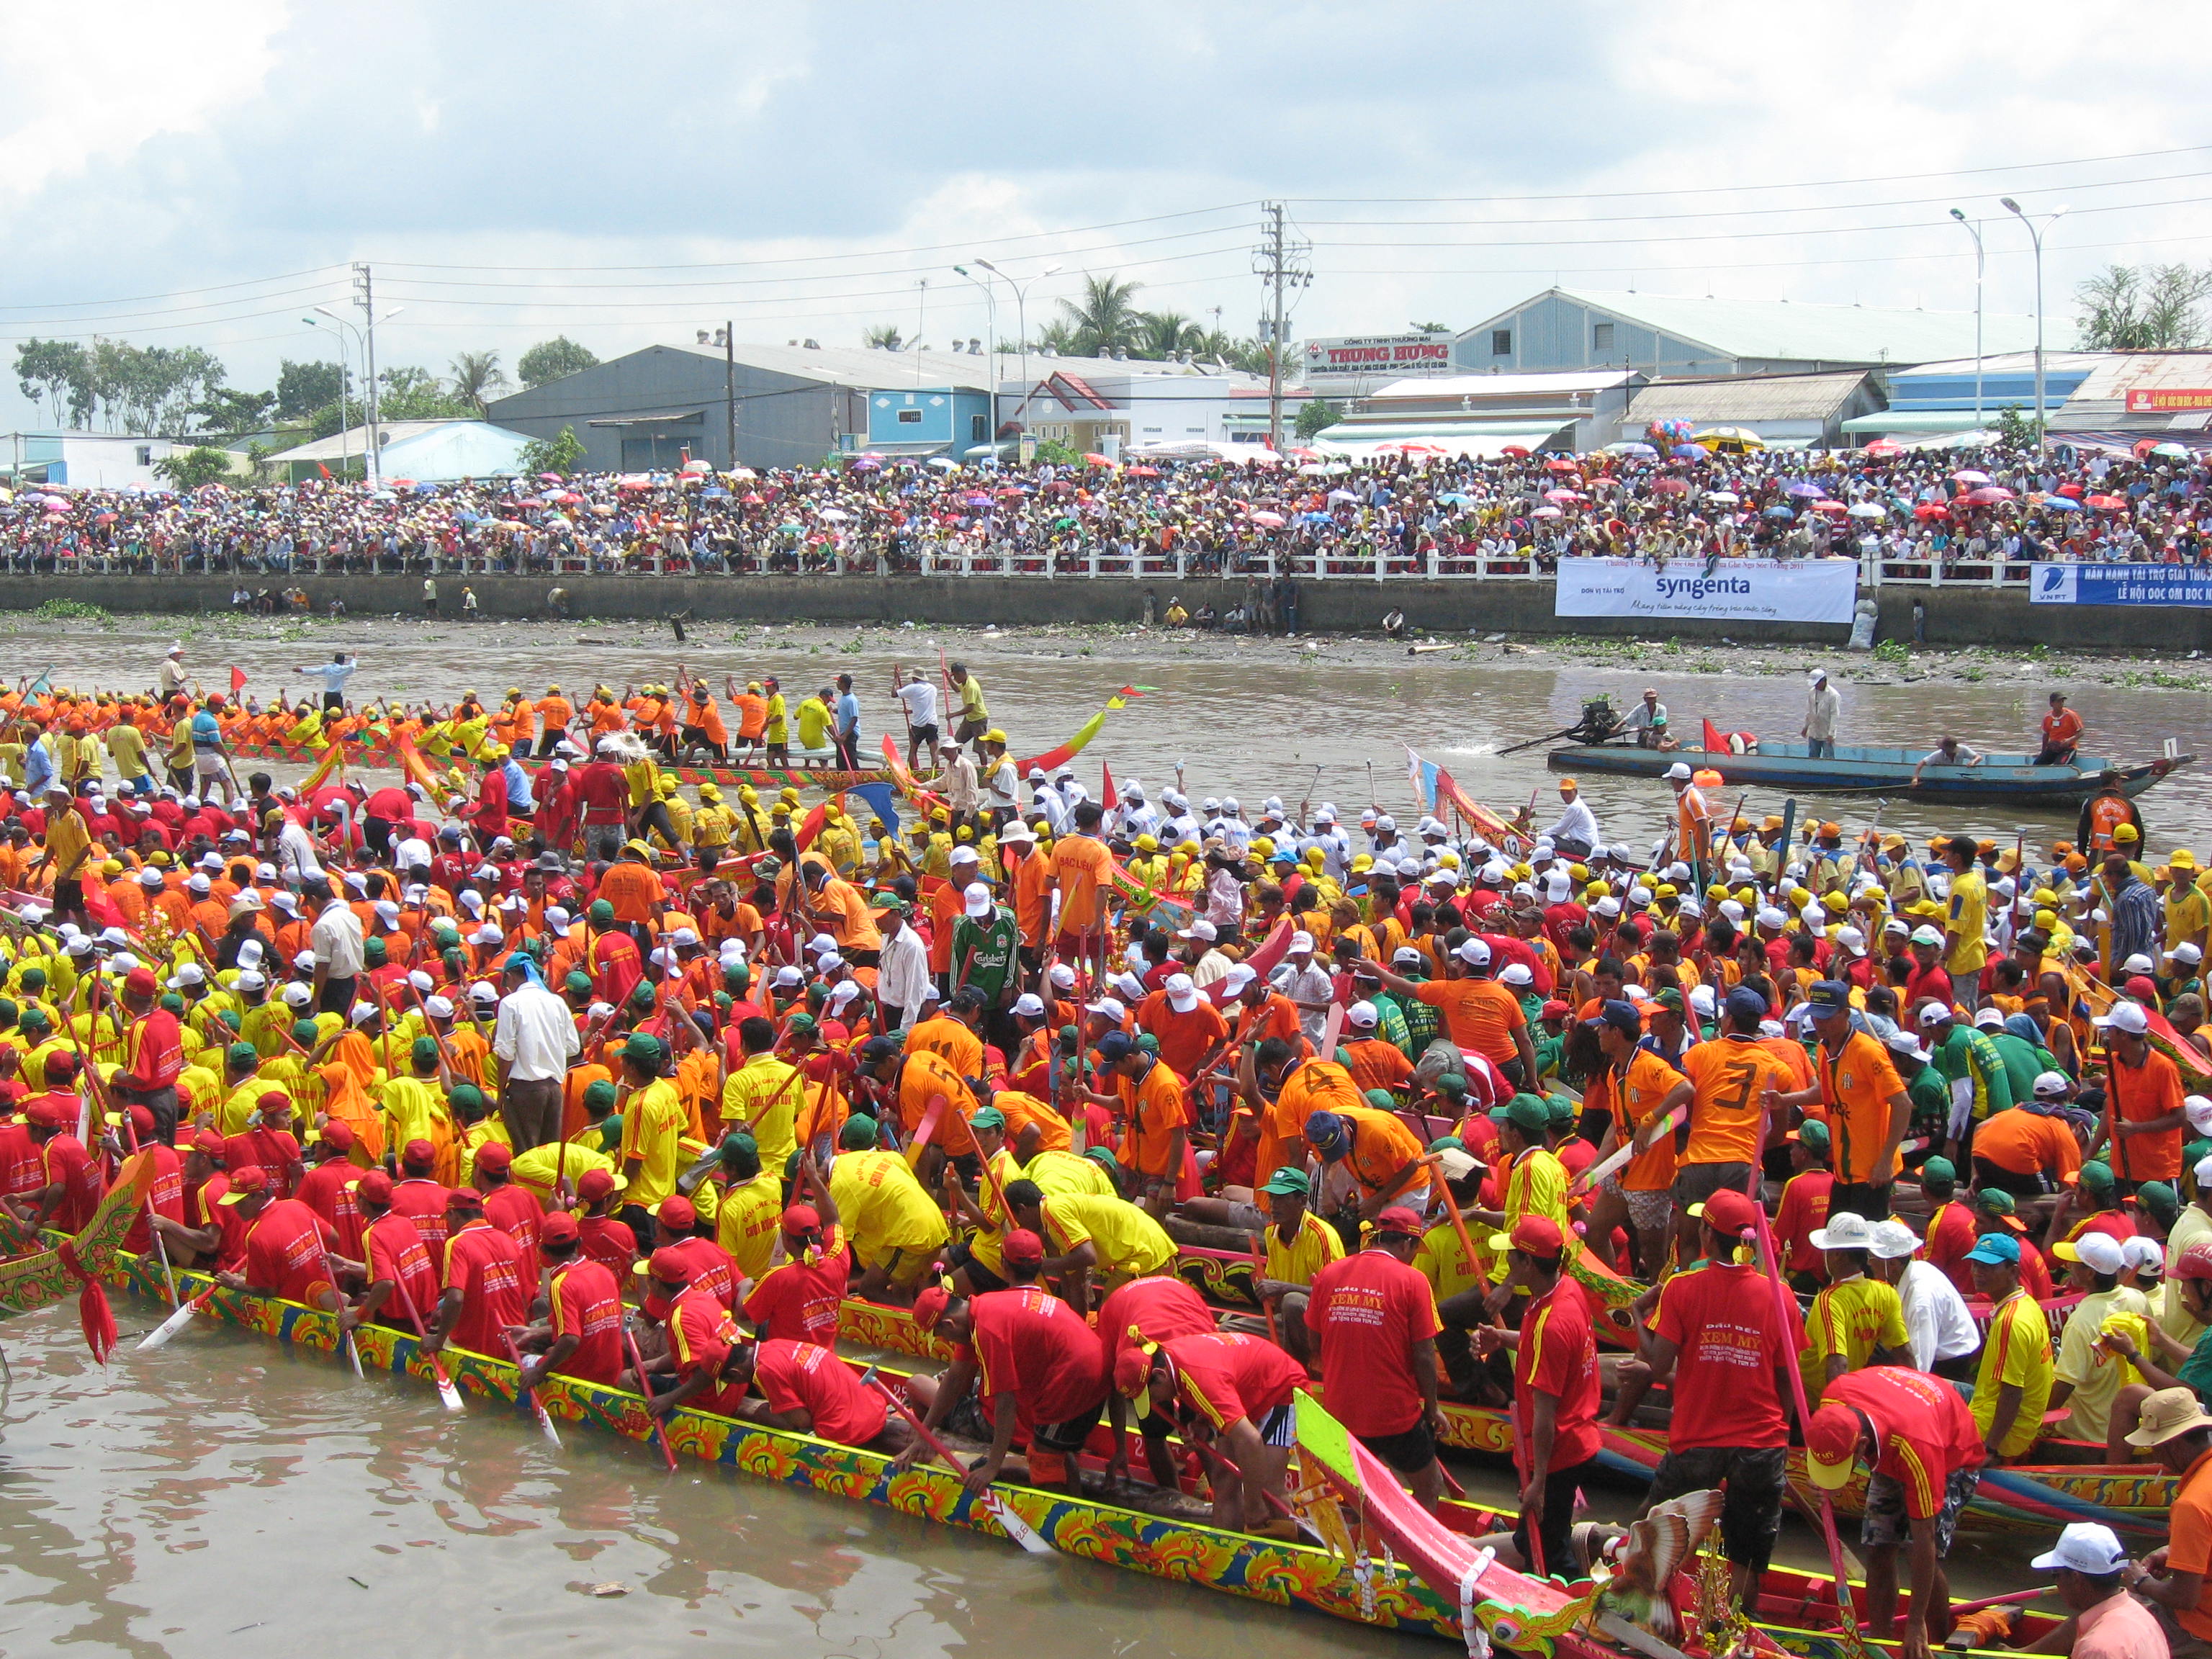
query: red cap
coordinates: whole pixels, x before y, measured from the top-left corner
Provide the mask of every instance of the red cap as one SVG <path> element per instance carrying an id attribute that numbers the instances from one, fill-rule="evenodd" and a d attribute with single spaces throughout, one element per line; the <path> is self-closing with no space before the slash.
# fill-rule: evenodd
<path id="1" fill-rule="evenodd" d="M 695 1274 L 688 1256 L 672 1247 L 662 1247 L 653 1253 L 649 1264 L 650 1276 L 658 1282 L 689 1285 Z"/>
<path id="2" fill-rule="evenodd" d="M 580 1237 L 580 1229 L 574 1215 L 566 1210 L 555 1210 L 545 1216 L 540 1224 L 540 1247 L 558 1247 L 579 1243 Z"/>
<path id="3" fill-rule="evenodd" d="M 696 1224 L 697 1218 L 696 1208 L 690 1200 L 679 1195 L 672 1195 L 660 1203 L 656 1212 L 656 1218 L 672 1231 L 680 1234 L 689 1233 Z"/>
<path id="4" fill-rule="evenodd" d="M 446 1206 L 447 1210 L 481 1212 L 483 1206 L 483 1195 L 473 1187 L 459 1187 L 448 1189 Z"/>
<path id="5" fill-rule="evenodd" d="M 351 1125 L 343 1120 L 331 1118 L 323 1124 L 320 1132 L 325 1143 L 340 1152 L 350 1152 L 356 1144 L 356 1134 Z"/>
<path id="6" fill-rule="evenodd" d="M 1001 1255 L 1006 1261 L 1027 1264 L 1042 1262 L 1044 1257 L 1042 1241 L 1036 1232 L 1029 1229 L 1017 1229 L 1006 1233 L 1001 1246 Z"/>
<path id="7" fill-rule="evenodd" d="M 1133 1398 L 1146 1387 L 1152 1365 L 1152 1356 L 1141 1346 L 1133 1341 L 1124 1345 L 1117 1355 L 1115 1367 L 1114 1382 L 1116 1391 L 1125 1397 Z"/>
<path id="8" fill-rule="evenodd" d="M 30 1103 L 27 1109 L 26 1115 L 30 1123 L 37 1127 L 57 1129 L 67 1128 L 76 1123 L 78 1115 L 62 1103 L 50 1098 L 42 1097 Z"/>
<path id="9" fill-rule="evenodd" d="M 434 1165 L 436 1155 L 434 1146 L 427 1139 L 415 1139 L 406 1143 L 402 1151 L 401 1163 L 404 1168 L 413 1173 L 428 1173 Z"/>
<path id="10" fill-rule="evenodd" d="M 584 1173 L 578 1180 L 576 1188 L 579 1197 L 586 1203 L 597 1202 L 611 1195 L 615 1190 L 615 1176 L 611 1170 L 602 1168 L 594 1168 Z"/>
<path id="11" fill-rule="evenodd" d="M 226 1206 L 235 1205 L 252 1196 L 266 1194 L 269 1189 L 269 1180 L 265 1171 L 258 1165 L 248 1164 L 231 1174 L 228 1190 L 216 1203 Z"/>
<path id="12" fill-rule="evenodd" d="M 1808 1451 L 1820 1462 L 1832 1464 L 1847 1462 L 1853 1457 L 1860 1435 L 1860 1423 L 1856 1411 L 1841 1405 L 1826 1405 L 1815 1411 L 1808 1421 L 1805 1437 Z"/>
<path id="13" fill-rule="evenodd" d="M 357 1196 L 364 1200 L 387 1206 L 392 1199 L 393 1184 L 388 1174 L 380 1169 L 370 1170 L 362 1176 L 356 1188 Z"/>
<path id="14" fill-rule="evenodd" d="M 156 994 L 157 983 L 155 977 L 150 970 L 142 967 L 131 969 L 127 975 L 125 982 L 125 993 L 133 995 L 152 996 Z"/>
<path id="15" fill-rule="evenodd" d="M 213 1127 L 203 1127 L 196 1133 L 191 1142 L 191 1148 L 212 1158 L 219 1158 L 223 1154 L 226 1144 L 223 1137 Z"/>
<path id="16" fill-rule="evenodd" d="M 939 1285 L 930 1285 L 918 1293 L 913 1304 L 912 1317 L 916 1328 L 926 1332 L 933 1332 L 946 1310 L 951 1297 Z"/>
<path id="17" fill-rule="evenodd" d="M 781 1216 L 781 1230 L 787 1235 L 796 1236 L 819 1230 L 822 1224 L 818 1212 L 811 1205 L 796 1204 L 786 1208 Z"/>
<path id="18" fill-rule="evenodd" d="M 1564 1241 L 1561 1231 L 1556 1223 L 1540 1215 L 1527 1214 L 1510 1231 L 1511 1248 L 1528 1255 L 1545 1258 L 1558 1258 L 1563 1254 Z"/>
<path id="19" fill-rule="evenodd" d="M 294 1103 L 289 1094 L 280 1090 L 270 1090 L 258 1096 L 255 1103 L 258 1109 L 265 1113 L 274 1110 L 288 1114 L 293 1109 Z"/>
<path id="20" fill-rule="evenodd" d="M 134 1103 L 128 1106 L 128 1115 L 134 1136 L 142 1146 L 152 1143 L 156 1133 L 156 1121 L 151 1109 L 143 1105 Z"/>
<path id="21" fill-rule="evenodd" d="M 1376 1218 L 1375 1231 L 1378 1233 L 1395 1233 L 1418 1237 L 1424 1232 L 1424 1226 L 1419 1216 L 1409 1208 L 1401 1206 L 1394 1206 L 1385 1209 Z"/>
<path id="22" fill-rule="evenodd" d="M 1757 1212 L 1748 1196 L 1732 1188 L 1723 1188 L 1708 1198 L 1702 1206 L 1702 1218 L 1708 1226 L 1725 1237 L 1741 1238 L 1749 1236 L 1757 1225 Z"/>
<path id="23" fill-rule="evenodd" d="M 477 1149 L 474 1155 L 474 1167 L 478 1170 L 506 1171 L 511 1169 L 513 1159 L 512 1148 L 506 1143 L 493 1141 L 486 1143 Z"/>
<path id="24" fill-rule="evenodd" d="M 73 1079 L 77 1074 L 80 1066 L 77 1057 L 74 1053 L 64 1050 L 49 1054 L 45 1062 L 44 1070 L 49 1083 Z"/>

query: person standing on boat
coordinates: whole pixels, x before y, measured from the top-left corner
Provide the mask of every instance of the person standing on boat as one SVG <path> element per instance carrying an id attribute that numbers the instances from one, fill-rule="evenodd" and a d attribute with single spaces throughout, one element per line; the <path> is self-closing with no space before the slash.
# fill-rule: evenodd
<path id="1" fill-rule="evenodd" d="M 1840 695 L 1831 684 L 1826 670 L 1814 670 L 1809 682 L 1807 718 L 1800 733 L 1807 739 L 1808 758 L 1834 758 L 1836 726 L 1840 710 Z"/>
<path id="2" fill-rule="evenodd" d="M 1315 1278 L 1304 1317 L 1320 1348 L 1324 1389 L 1333 1413 L 1364 1446 L 1405 1480 L 1421 1504 L 1433 1510 L 1443 1497 L 1442 1469 L 1435 1450 L 1445 1425 L 1439 1401 L 1437 1339 L 1440 1326 L 1429 1281 L 1410 1265 L 1424 1230 L 1419 1215 L 1395 1205 L 1376 1217 L 1362 1251 L 1328 1265 Z"/>
<path id="3" fill-rule="evenodd" d="M 2033 763 L 2039 766 L 2072 766 L 2086 726 L 2081 716 L 2068 706 L 2067 693 L 2054 690 L 2048 695 L 2048 712 L 2041 722 L 2041 746 Z"/>

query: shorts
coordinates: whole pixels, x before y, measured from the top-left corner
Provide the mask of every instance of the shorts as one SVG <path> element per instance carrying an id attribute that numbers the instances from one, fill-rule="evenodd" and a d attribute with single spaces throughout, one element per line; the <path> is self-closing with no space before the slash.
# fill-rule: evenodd
<path id="1" fill-rule="evenodd" d="M 1831 1188 L 1830 1214 L 1848 1212 L 1858 1215 L 1871 1222 L 1884 1220 L 1889 1218 L 1891 1190 L 1888 1185 L 1876 1186 L 1869 1182 L 1838 1182 Z"/>
<path id="2" fill-rule="evenodd" d="M 1752 1448 L 1706 1447 L 1666 1454 L 1654 1473 L 1646 1508 L 1690 1492 L 1724 1486 L 1724 1502 L 1721 1521 L 1724 1553 L 1731 1561 L 1759 1575 L 1768 1566 L 1778 1528 L 1784 1491 L 1785 1447 Z"/>
<path id="3" fill-rule="evenodd" d="M 1409 1476 L 1423 1471 L 1437 1460 L 1435 1437 L 1425 1420 L 1418 1420 L 1408 1430 L 1394 1434 L 1377 1436 L 1356 1436 L 1360 1443 L 1396 1473 Z"/>
<path id="4" fill-rule="evenodd" d="M 1223 1224 L 1228 1227 L 1258 1233 L 1272 1224 L 1270 1214 L 1255 1205 L 1235 1200 L 1228 1200 L 1227 1218 Z"/>
<path id="5" fill-rule="evenodd" d="M 1263 1443 L 1271 1447 L 1286 1449 L 1296 1445 L 1295 1402 L 1286 1401 L 1267 1413 L 1255 1423 Z"/>
<path id="6" fill-rule="evenodd" d="M 1705 1200 L 1724 1188 L 1744 1193 L 1747 1188 L 1753 1169 L 1747 1162 L 1721 1164 L 1694 1164 L 1680 1165 L 1670 1193 L 1675 1207 L 1685 1210 Z"/>
<path id="7" fill-rule="evenodd" d="M 1103 1395 L 1087 1412 L 1062 1421 L 1034 1426 L 1030 1431 L 1030 1444 L 1033 1449 L 1063 1454 L 1074 1454 L 1082 1450 L 1099 1420 L 1104 1402 Z"/>
<path id="8" fill-rule="evenodd" d="M 894 1249 L 878 1264 L 884 1273 L 888 1285 L 903 1287 L 916 1284 L 935 1260 L 935 1252 Z"/>
<path id="9" fill-rule="evenodd" d="M 1641 1236 L 1662 1232 L 1668 1226 L 1673 1207 L 1672 1192 L 1667 1188 L 1631 1190 L 1621 1188 L 1617 1176 L 1607 1176 L 1600 1191 L 1619 1197 L 1626 1206 L 1632 1229 Z"/>
<path id="10" fill-rule="evenodd" d="M 955 732 L 955 742 L 965 744 L 983 737 L 988 729 L 988 720 L 967 718 L 961 721 Z"/>
<path id="11" fill-rule="evenodd" d="M 908 732 L 910 743 L 917 741 L 934 748 L 939 744 L 939 728 L 934 724 L 921 726 L 909 726 Z"/>
<path id="12" fill-rule="evenodd" d="M 1875 1472 L 1869 1476 L 1860 1537 L 1863 1546 L 1893 1546 L 1907 1540 L 1909 1524 L 1903 1486 L 1895 1478 Z M 1980 1472 L 1978 1468 L 1954 1470 L 1947 1479 L 1942 1505 L 1936 1517 L 1936 1550 L 1939 1557 L 1949 1552 L 1964 1504 L 1972 1499 L 1978 1487 Z"/>
<path id="13" fill-rule="evenodd" d="M 979 1294 L 1003 1290 L 1009 1287 L 1008 1281 L 988 1267 L 975 1255 L 970 1240 L 963 1238 L 954 1242 L 947 1251 L 946 1264 L 948 1270 L 964 1270 L 974 1291 Z"/>
<path id="14" fill-rule="evenodd" d="M 64 914 L 82 912 L 84 908 L 82 884 L 79 878 L 68 878 L 58 880 L 52 892 L 53 909 Z"/>

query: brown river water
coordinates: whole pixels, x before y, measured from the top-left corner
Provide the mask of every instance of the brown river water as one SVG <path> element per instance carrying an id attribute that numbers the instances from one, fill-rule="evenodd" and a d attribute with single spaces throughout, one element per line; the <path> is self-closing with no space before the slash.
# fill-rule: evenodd
<path id="1" fill-rule="evenodd" d="M 8 1322 L 0 1339 L 12 1368 L 0 1459 L 0 1655 L 70 1644 L 85 1654 L 296 1656 L 323 1639 L 434 1655 L 544 1649 L 578 1654 L 677 1651 L 692 1641 L 836 1659 L 954 1652 L 1018 1659 L 1103 1642 L 1102 1652 L 1211 1656 L 1258 1636 L 1279 1659 L 1343 1651 L 1440 1652 L 1443 1649 L 1068 1559 L 1035 1562 L 1008 1546 L 714 1469 L 661 1470 L 649 1448 L 572 1431 L 555 1454 L 523 1419 L 477 1401 L 456 1421 L 427 1387 L 341 1369 L 238 1333 L 199 1328 L 143 1360 L 129 1346 L 158 1310 L 118 1298 L 126 1345 L 105 1373 L 89 1364 L 68 1307 Z M 1189 793 L 1331 799 L 1348 817 L 1366 802 L 1369 761 L 1383 809 L 1407 817 L 1407 741 L 1498 809 L 1553 797 L 1540 750 L 1499 758 L 1496 749 L 1569 723 L 1586 696 L 1658 686 L 1677 720 L 1779 732 L 1802 718 L 1803 663 L 1778 650 L 1742 654 L 1719 673 L 1573 661 L 1562 653 L 1412 659 L 1378 641 L 1236 642 L 1045 630 L 996 637 L 951 632 L 940 641 L 975 665 L 1018 752 L 1055 744 L 1125 682 L 1158 688 L 1113 718 L 1078 770 L 1095 790 L 1100 761 L 1157 792 L 1183 761 Z M 235 662 L 264 697 L 296 666 L 344 647 L 362 657 L 355 693 L 423 698 L 671 676 L 678 659 L 707 674 L 777 672 L 793 695 L 849 668 L 858 678 L 868 738 L 882 731 L 892 659 L 934 663 L 939 640 L 925 631 L 693 629 L 690 644 L 628 624 L 434 626 L 359 618 L 306 625 L 220 618 L 185 624 L 189 663 L 213 687 Z M 2053 680 L 2026 667 L 1980 684 L 1856 684 L 1840 663 L 1847 742 L 1922 743 L 1948 727 L 1986 746 L 2023 741 Z M 178 625 L 127 617 L 111 628 L 15 619 L 0 634 L 9 678 L 53 667 L 58 684 L 144 685 Z M 2195 749 L 2208 709 L 2203 694 L 2083 683 L 2077 696 L 2098 747 L 2143 756 L 2170 734 Z M 2023 1547 L 1961 1541 L 1947 1563 L 1958 1595 L 1990 1595 L 2032 1583 Z M 2212 832 L 2212 797 L 2191 770 L 2146 800 L 2154 848 Z M 1595 781 L 1588 791 L 1611 836 L 1650 837 L 1661 825 L 1661 786 Z M 1894 803 L 1882 822 L 1906 831 L 2064 834 L 2056 815 L 1941 825 Z M 1510 1503 L 1510 1471 L 1476 1462 L 1458 1471 L 1473 1496 Z M 1809 1529 L 1790 1519 L 1780 1554 L 1809 1566 L 1821 1558 Z M 1589 1492 L 1594 1514 L 1624 1515 L 1634 1494 L 1613 1488 Z M 1871 804 L 1837 802 L 1848 823 Z"/>

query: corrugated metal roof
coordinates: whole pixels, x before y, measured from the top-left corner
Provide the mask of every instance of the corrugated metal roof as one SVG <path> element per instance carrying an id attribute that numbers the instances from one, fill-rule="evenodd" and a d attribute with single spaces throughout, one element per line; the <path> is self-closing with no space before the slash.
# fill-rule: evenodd
<path id="1" fill-rule="evenodd" d="M 2096 362 L 2069 401 L 2080 404 L 2104 401 L 2124 404 L 2128 392 L 2212 387 L 2212 352 L 2203 351 L 2096 353 Z"/>
<path id="2" fill-rule="evenodd" d="M 1869 371 L 1850 370 L 1833 373 L 1781 377 L 1744 376 L 1709 380 L 1654 382 L 1637 391 L 1629 403 L 1623 423 L 1633 424 L 1666 417 L 1685 418 L 1699 423 L 1729 424 L 1764 420 L 1828 420 L 1834 417 L 1866 381 Z"/>
<path id="3" fill-rule="evenodd" d="M 1914 364 L 1974 353 L 1975 314 L 1775 301 L 1749 301 L 1559 289 L 1552 290 L 1571 301 L 1711 349 L 1721 356 L 1804 362 Z M 1989 352 L 2032 349 L 2035 340 L 2034 319 L 1984 313 L 1983 346 Z M 2054 314 L 2045 319 L 2045 349 L 2069 349 L 2076 338 L 2071 319 Z M 1491 326 L 1487 321 L 1462 335 Z"/>
<path id="4" fill-rule="evenodd" d="M 365 427 L 355 427 L 344 432 L 292 448 L 266 458 L 273 463 L 321 461 L 329 462 L 362 457 L 368 447 Z M 477 420 L 380 421 L 378 429 L 386 452 L 400 441 L 453 425 L 480 426 L 508 437 L 526 441 L 526 435 Z"/>
<path id="5" fill-rule="evenodd" d="M 733 349 L 737 362 L 765 372 L 858 389 L 954 389 L 982 392 L 989 390 L 991 363 L 988 356 L 963 353 L 891 351 L 860 348 L 780 347 L 740 343 Z M 720 364 L 726 355 L 718 349 L 681 344 L 672 347 Z"/>
<path id="6" fill-rule="evenodd" d="M 1553 373 L 1478 374 L 1443 378 L 1412 378 L 1391 382 L 1364 398 L 1370 405 L 1389 399 L 1429 399 L 1469 398 L 1518 398 L 1592 393 L 1621 387 L 1634 376 L 1622 370 L 1577 370 Z"/>

